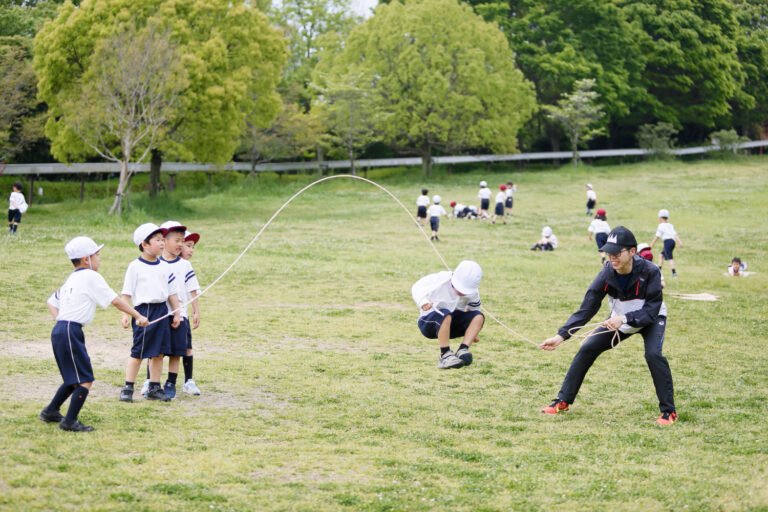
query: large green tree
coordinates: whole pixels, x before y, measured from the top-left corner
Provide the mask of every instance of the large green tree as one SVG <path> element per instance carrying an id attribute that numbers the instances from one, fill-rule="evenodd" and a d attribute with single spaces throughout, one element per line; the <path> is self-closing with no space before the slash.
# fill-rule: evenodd
<path id="1" fill-rule="evenodd" d="M 733 0 L 735 15 L 739 25 L 736 41 L 738 57 L 744 73 L 744 84 L 732 102 L 732 119 L 731 126 L 739 128 L 742 133 L 751 137 L 758 137 L 762 134 L 759 128 L 768 118 L 768 0 Z"/>
<path id="2" fill-rule="evenodd" d="M 518 131 L 535 109 L 535 100 L 531 84 L 525 80 L 515 65 L 515 58 L 502 32 L 493 24 L 485 22 L 466 5 L 452 0 L 413 0 L 405 3 L 395 2 L 378 6 L 374 15 L 352 31 L 341 53 L 335 57 L 328 76 L 331 82 L 346 76 L 359 77 L 359 87 L 367 89 L 370 116 L 374 119 L 378 137 L 396 150 L 420 155 L 426 172 L 430 169 L 433 149 L 480 148 L 503 152 L 516 150 Z"/>

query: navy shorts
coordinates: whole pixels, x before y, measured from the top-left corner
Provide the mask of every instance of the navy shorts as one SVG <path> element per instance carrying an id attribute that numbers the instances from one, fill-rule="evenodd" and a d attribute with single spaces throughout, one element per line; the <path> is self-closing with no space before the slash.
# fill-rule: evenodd
<path id="1" fill-rule="evenodd" d="M 512 208 L 513 206 L 513 199 L 510 195 L 510 197 L 507 197 L 505 201 L 505 207 L 508 208 Z"/>
<path id="2" fill-rule="evenodd" d="M 421 332 L 426 338 L 433 339 L 437 339 L 440 327 L 445 318 L 445 315 L 451 315 L 450 339 L 463 337 L 472 320 L 479 315 L 484 317 L 480 311 L 476 310 L 472 310 L 467 312 L 461 311 L 450 312 L 447 308 L 439 311 L 433 311 L 426 315 L 418 319 L 418 325 Z"/>
<path id="3" fill-rule="evenodd" d="M 174 329 L 170 326 L 174 318 L 170 317 L 167 319 L 170 331 L 170 350 L 164 355 L 175 356 L 185 356 L 188 343 L 188 331 L 189 319 L 182 317 L 183 320 L 178 327 Z"/>
<path id="4" fill-rule="evenodd" d="M 608 234 L 604 233 L 596 233 L 595 235 L 595 239 L 598 250 L 598 251 L 606 244 L 607 240 Z"/>
<path id="5" fill-rule="evenodd" d="M 8 212 L 8 222 L 13 222 L 17 223 L 21 222 L 21 211 L 17 209 L 9 209 Z"/>
<path id="6" fill-rule="evenodd" d="M 188 318 L 184 323 L 187 332 L 186 335 L 187 344 L 186 345 L 187 349 L 192 349 L 192 338 L 191 327 L 191 323 Z"/>
<path id="7" fill-rule="evenodd" d="M 134 319 L 132 320 L 133 334 L 133 345 L 131 351 L 131 358 L 144 359 L 156 357 L 162 355 L 169 354 L 170 350 L 170 323 L 166 320 L 161 320 L 146 327 L 141 327 L 137 326 Z M 135 309 L 141 314 L 145 316 L 151 321 L 162 317 L 168 313 L 168 308 L 165 302 L 160 303 L 144 304 L 138 305 Z"/>
<path id="8" fill-rule="evenodd" d="M 495 214 L 501 216 L 505 215 L 504 214 L 504 204 L 502 203 L 496 203 L 495 208 Z"/>
<path id="9" fill-rule="evenodd" d="M 86 349 L 84 335 L 80 323 L 65 321 L 58 321 L 54 326 L 51 333 L 51 339 L 55 358 L 65 385 L 70 385 L 93 382 L 94 377 L 90 359 Z"/>
<path id="10" fill-rule="evenodd" d="M 430 222 L 431 230 L 437 232 L 439 227 L 439 217 L 433 216 L 434 217 L 430 217 Z"/>
<path id="11" fill-rule="evenodd" d="M 587 205 L 586 205 L 589 210 L 593 209 L 596 203 L 595 200 L 591 200 L 591 199 L 587 201 Z"/>
<path id="12" fill-rule="evenodd" d="M 664 259 L 669 260 L 673 260 L 673 252 L 675 248 L 676 244 L 675 239 L 667 239 L 662 241 L 664 247 L 661 253 Z"/>
<path id="13" fill-rule="evenodd" d="M 489 199 L 481 199 L 481 209 L 483 210 L 487 210 L 489 207 Z"/>
<path id="14" fill-rule="evenodd" d="M 417 217 L 420 218 L 426 218 L 427 216 L 427 210 L 426 206 L 418 206 L 417 213 Z"/>

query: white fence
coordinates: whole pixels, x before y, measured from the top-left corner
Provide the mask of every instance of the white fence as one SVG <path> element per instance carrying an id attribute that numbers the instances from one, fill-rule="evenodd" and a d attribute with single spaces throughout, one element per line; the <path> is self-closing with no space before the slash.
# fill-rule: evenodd
<path id="1" fill-rule="evenodd" d="M 77 163 L 73 164 L 8 164 L 2 174 L 9 175 L 85 174 L 108 173 L 120 173 L 120 163 Z M 433 163 L 439 164 L 481 163 L 548 160 L 567 160 L 573 157 L 571 151 L 526 153 L 502 155 L 450 156 L 438 156 L 433 158 Z M 349 160 L 338 160 L 334 161 L 316 161 L 269 163 L 257 164 L 256 172 L 304 170 L 331 170 L 352 168 Z M 192 171 L 214 172 L 223 171 L 251 171 L 251 164 L 246 162 L 232 162 L 224 165 L 163 162 L 161 170 L 165 173 L 172 173 Z M 393 167 L 398 166 L 421 166 L 421 158 L 417 157 L 402 158 L 355 160 L 355 168 Z M 587 150 L 578 152 L 580 159 L 633 156 L 642 156 L 648 154 L 647 150 L 634 148 L 604 150 Z M 721 149 L 717 146 L 699 146 L 687 148 L 671 150 L 670 153 L 678 156 L 699 154 Z M 738 145 L 738 149 L 749 149 L 768 146 L 768 140 L 744 142 Z M 134 172 L 149 172 L 149 163 L 131 165 Z"/>

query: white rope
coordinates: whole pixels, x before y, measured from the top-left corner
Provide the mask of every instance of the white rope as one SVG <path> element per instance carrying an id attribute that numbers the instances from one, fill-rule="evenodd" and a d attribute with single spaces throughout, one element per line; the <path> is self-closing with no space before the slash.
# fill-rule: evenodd
<path id="1" fill-rule="evenodd" d="M 405 205 L 391 192 L 381 185 L 371 180 L 359 176 L 349 175 L 334 175 L 319 179 L 309 184 L 298 191 L 285 202 L 269 219 L 261 228 L 246 247 L 228 267 L 211 283 L 187 304 L 191 303 L 197 300 L 222 279 L 242 258 L 250 248 L 254 245 L 261 235 L 272 222 L 291 202 L 308 189 L 320 183 L 333 179 L 346 178 L 358 180 L 371 184 L 375 186 L 386 193 L 401 206 L 424 236 L 445 268 L 450 271 L 451 267 L 447 263 L 423 228 Z M 480 309 L 500 325 L 514 335 L 534 345 L 538 346 L 539 344 L 518 333 L 507 326 L 499 320 L 484 307 Z M 163 316 L 150 322 L 150 324 L 157 322 L 172 315 L 183 308 L 185 304 Z"/>

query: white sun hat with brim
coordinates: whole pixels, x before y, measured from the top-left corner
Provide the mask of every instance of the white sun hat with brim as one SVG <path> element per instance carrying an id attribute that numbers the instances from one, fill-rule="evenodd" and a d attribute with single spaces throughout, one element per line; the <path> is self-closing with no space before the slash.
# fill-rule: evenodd
<path id="1" fill-rule="evenodd" d="M 153 223 L 146 223 L 141 225 L 134 231 L 133 236 L 133 241 L 136 246 L 141 246 L 142 242 L 155 233 L 160 232 L 164 235 L 166 234 L 166 230 L 160 227 Z"/>
<path id="2" fill-rule="evenodd" d="M 669 213 L 667 209 L 660 209 L 658 213 L 658 217 L 663 218 L 669 218 Z"/>
<path id="3" fill-rule="evenodd" d="M 542 236 L 547 237 L 551 236 L 552 234 L 552 229 L 548 226 L 547 226 L 542 229 Z"/>
<path id="4" fill-rule="evenodd" d="M 451 278 L 451 284 L 456 290 L 464 295 L 471 295 L 477 293 L 482 276 L 482 270 L 477 262 L 466 260 L 459 263 L 454 272 Z"/>
<path id="5" fill-rule="evenodd" d="M 586 187 L 590 189 L 593 189 L 593 185 L 591 184 L 586 184 Z"/>
<path id="6" fill-rule="evenodd" d="M 90 238 L 86 236 L 78 236 L 69 241 L 65 246 L 65 251 L 69 259 L 79 259 L 91 256 L 100 251 L 104 246 L 104 244 L 98 245 Z"/>

